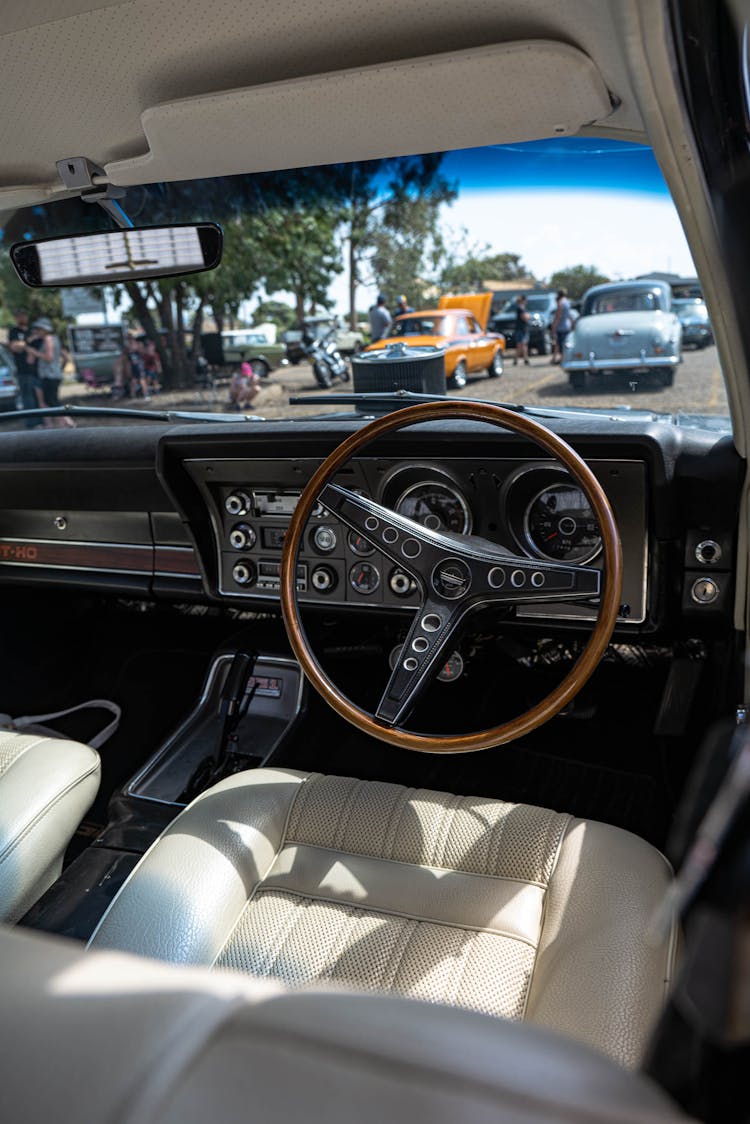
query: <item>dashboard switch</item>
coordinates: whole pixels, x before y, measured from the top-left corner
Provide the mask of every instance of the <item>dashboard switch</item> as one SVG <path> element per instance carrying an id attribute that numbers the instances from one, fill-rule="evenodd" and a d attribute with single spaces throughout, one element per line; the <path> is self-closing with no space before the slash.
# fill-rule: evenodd
<path id="1" fill-rule="evenodd" d="M 249 512 L 250 506 L 250 501 L 247 495 L 241 492 L 232 492 L 226 497 L 224 506 L 227 513 L 233 516 L 238 516 L 245 515 Z"/>
<path id="2" fill-rule="evenodd" d="M 720 561 L 722 557 L 722 551 L 720 545 L 714 540 L 709 539 L 701 542 L 695 547 L 695 556 L 698 562 L 705 565 L 717 565 Z"/>
<path id="3" fill-rule="evenodd" d="M 251 525 L 245 523 L 241 523 L 234 526 L 229 535 L 229 540 L 230 544 L 234 549 L 239 550 L 250 549 L 255 543 L 257 538 L 256 533 Z"/>
<path id="4" fill-rule="evenodd" d="M 337 583 L 336 573 L 329 566 L 321 565 L 316 565 L 311 572 L 310 580 L 312 587 L 320 593 L 329 593 L 334 589 Z"/>
<path id="5" fill-rule="evenodd" d="M 232 576 L 235 582 L 240 585 L 249 585 L 254 583 L 256 578 L 256 568 L 254 563 L 250 559 L 237 561 L 232 568 Z"/>

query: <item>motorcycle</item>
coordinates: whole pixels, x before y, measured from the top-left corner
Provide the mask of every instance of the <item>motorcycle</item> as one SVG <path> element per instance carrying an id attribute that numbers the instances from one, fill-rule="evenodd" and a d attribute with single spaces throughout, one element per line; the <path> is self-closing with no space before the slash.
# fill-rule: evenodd
<path id="1" fill-rule="evenodd" d="M 310 362 L 318 385 L 324 388 L 329 388 L 336 379 L 346 383 L 350 378 L 349 369 L 335 342 L 336 324 L 331 324 L 326 332 L 320 332 L 320 324 L 304 324 L 301 343 Z"/>

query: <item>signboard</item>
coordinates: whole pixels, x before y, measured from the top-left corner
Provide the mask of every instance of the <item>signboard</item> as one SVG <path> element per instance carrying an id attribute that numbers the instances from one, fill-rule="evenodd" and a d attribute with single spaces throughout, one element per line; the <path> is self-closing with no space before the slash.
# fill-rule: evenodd
<path id="1" fill-rule="evenodd" d="M 60 291 L 61 302 L 64 315 L 73 317 L 84 314 L 105 314 L 105 304 L 101 291 L 87 287 L 63 287 Z"/>
<path id="2" fill-rule="evenodd" d="M 91 326 L 72 326 L 68 328 L 71 350 L 76 355 L 89 355 L 105 353 L 118 353 L 123 350 L 125 341 L 125 328 L 121 325 L 95 325 Z"/>

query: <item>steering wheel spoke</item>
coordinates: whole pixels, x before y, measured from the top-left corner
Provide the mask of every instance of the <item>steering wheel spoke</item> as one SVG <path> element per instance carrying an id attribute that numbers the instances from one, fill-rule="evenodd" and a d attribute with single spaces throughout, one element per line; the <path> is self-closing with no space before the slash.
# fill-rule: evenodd
<path id="1" fill-rule="evenodd" d="M 471 590 L 477 603 L 496 603 L 510 604 L 589 600 L 598 598 L 601 591 L 602 572 L 597 569 L 571 564 L 535 562 L 525 557 L 510 556 L 505 560 L 474 564 L 475 581 Z"/>
<path id="2" fill-rule="evenodd" d="M 376 719 L 391 726 L 397 725 L 407 717 L 443 662 L 445 656 L 454 643 L 454 638 L 466 611 L 464 606 L 448 607 L 444 604 L 428 597 L 415 616 L 375 713 Z"/>

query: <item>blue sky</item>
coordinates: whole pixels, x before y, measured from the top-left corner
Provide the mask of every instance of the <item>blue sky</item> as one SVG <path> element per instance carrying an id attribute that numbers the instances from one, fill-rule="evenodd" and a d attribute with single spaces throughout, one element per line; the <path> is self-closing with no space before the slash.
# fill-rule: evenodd
<path id="1" fill-rule="evenodd" d="M 590 191 L 628 191 L 668 197 L 668 192 L 659 168 L 650 148 L 611 140 L 574 137 L 569 138 L 492 146 L 447 153 L 442 168 L 447 178 L 459 180 L 461 192 L 474 191 L 528 189 L 538 191 L 581 188 Z"/>

